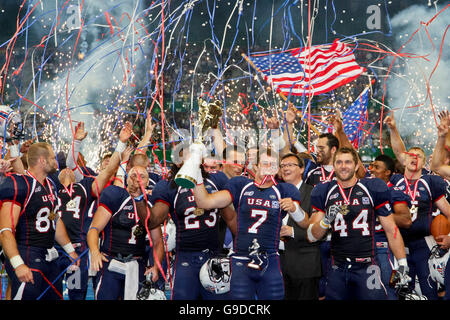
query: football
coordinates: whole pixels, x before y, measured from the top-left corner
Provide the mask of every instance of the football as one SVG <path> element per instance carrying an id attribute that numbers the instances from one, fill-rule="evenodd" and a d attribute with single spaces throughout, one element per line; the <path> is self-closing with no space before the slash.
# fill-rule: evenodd
<path id="1" fill-rule="evenodd" d="M 442 214 L 437 215 L 439 216 L 434 217 L 434 218 L 431 224 L 431 233 L 435 239 L 438 235 L 445 235 L 449 234 L 450 230 L 450 224 L 448 221 L 447 217 Z"/>

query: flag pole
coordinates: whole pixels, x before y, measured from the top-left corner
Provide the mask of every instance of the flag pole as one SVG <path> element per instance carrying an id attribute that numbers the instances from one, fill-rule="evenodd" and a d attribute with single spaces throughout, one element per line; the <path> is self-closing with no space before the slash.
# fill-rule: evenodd
<path id="1" fill-rule="evenodd" d="M 263 73 L 248 57 L 245 53 L 242 53 L 241 55 L 250 65 L 252 67 L 258 72 L 261 74 L 263 74 Z M 282 99 L 286 102 L 288 100 L 286 96 L 280 91 L 281 92 L 277 92 Z M 319 137 L 320 133 L 316 127 L 311 124 L 311 127 L 315 133 L 316 133 Z M 296 110 L 297 115 L 301 118 L 303 118 L 303 116 L 302 112 L 297 109 Z"/>

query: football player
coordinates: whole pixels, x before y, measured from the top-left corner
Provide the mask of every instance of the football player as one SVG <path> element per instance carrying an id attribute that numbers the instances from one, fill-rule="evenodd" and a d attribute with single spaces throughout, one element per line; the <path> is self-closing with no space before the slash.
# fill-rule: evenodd
<path id="1" fill-rule="evenodd" d="M 145 246 L 145 237 L 147 233 L 143 222 L 147 216 L 149 208 L 143 192 L 145 187 L 148 183 L 148 174 L 146 168 L 135 166 L 129 171 L 126 188 L 119 187 L 114 185 L 110 186 L 103 191 L 100 197 L 100 203 L 94 215 L 87 237 L 87 241 L 91 255 L 91 268 L 96 271 L 100 271 L 97 275 L 96 300 L 115 300 L 120 299 L 135 300 L 139 289 L 139 283 L 143 282 L 146 275 L 151 273 L 153 282 L 157 281 L 159 273 L 158 265 L 162 262 L 164 253 L 161 229 L 159 225 L 149 231 L 157 263 L 146 271 Z M 102 230 L 104 235 L 99 249 L 99 234 Z"/>
<path id="2" fill-rule="evenodd" d="M 119 142 L 117 148 L 98 176 L 94 177 L 85 177 L 75 184 L 75 174 L 68 167 L 60 173 L 59 178 L 63 186 L 58 193 L 61 203 L 60 209 L 58 213 L 65 225 L 70 239 L 78 255 L 80 255 L 80 269 L 75 270 L 76 281 L 68 282 L 68 295 L 70 300 L 84 300 L 87 292 L 88 278 L 88 259 L 86 237 L 88 228 L 92 220 L 92 210 L 89 210 L 110 180 L 114 175 L 119 165 L 121 152 L 126 144 L 127 140 L 131 137 L 131 128 L 127 123 L 122 129 L 119 135 Z M 62 271 L 68 268 L 70 262 L 60 249 L 58 263 Z M 84 132 L 84 125 L 83 128 L 79 128 L 75 133 L 74 139 L 81 141 L 86 136 Z M 70 279 L 69 275 L 73 273 L 73 270 L 67 270 L 67 278 Z"/>
<path id="3" fill-rule="evenodd" d="M 56 261 L 58 254 L 53 246 L 55 239 L 74 262 L 78 257 L 68 236 L 62 220 L 58 218 L 56 213 L 59 206 L 55 184 L 46 176 L 57 171 L 57 165 L 55 153 L 49 144 L 41 142 L 33 144 L 29 149 L 27 154 L 28 168 L 24 175 L 10 175 L 0 187 L 0 195 L 2 202 L 0 213 L 0 238 L 4 252 L 8 258 L 6 262 L 6 270 L 12 282 L 12 298 L 17 299 L 31 300 L 38 299 L 62 299 L 61 288 L 56 288 L 52 285 L 59 273 Z M 79 265 L 79 261 L 75 261 L 75 265 Z M 52 289 L 48 290 L 51 285 Z"/>
<path id="4" fill-rule="evenodd" d="M 171 179 L 158 182 L 151 197 L 153 206 L 151 210 L 150 226 L 161 224 L 167 217 L 169 213 L 176 226 L 175 266 L 174 267 L 172 295 L 172 300 L 194 300 L 202 298 L 209 300 L 226 298 L 226 295 L 217 295 L 204 289 L 199 278 L 199 273 L 202 266 L 206 261 L 220 253 L 218 235 L 218 220 L 221 215 L 227 224 L 231 225 L 235 215 L 233 210 L 229 208 L 222 210 L 215 208 L 205 210 L 197 207 L 192 190 L 177 186 L 173 180 L 181 165 L 174 164 L 170 174 Z M 213 174 L 208 174 L 203 169 L 201 173 L 204 178 L 204 184 L 207 192 L 211 193 L 221 191 L 228 180 L 224 172 L 217 172 Z"/>
<path id="5" fill-rule="evenodd" d="M 394 213 L 393 217 L 396 224 L 399 228 L 408 229 L 412 223 L 408 204 L 410 204 L 409 199 L 403 192 L 392 186 L 390 179 L 395 170 L 395 163 L 393 159 L 386 155 L 381 155 L 376 157 L 369 169 L 372 176 L 383 180 L 388 186 L 391 193 L 391 203 Z M 375 227 L 375 236 L 377 252 L 377 258 L 381 271 L 381 279 L 387 291 L 389 301 L 390 300 L 397 300 L 398 297 L 394 288 L 389 285 L 389 282 L 396 262 L 392 259 L 393 255 L 389 247 L 385 232 L 377 217 Z"/>
<path id="6" fill-rule="evenodd" d="M 332 265 L 327 274 L 326 299 L 337 300 L 358 299 L 367 300 L 387 298 L 375 265 L 375 241 L 374 236 L 375 216 L 378 218 L 385 231 L 390 246 L 399 264 L 400 285 L 408 281 L 408 266 L 402 237 L 395 224 L 390 205 L 390 195 L 387 185 L 378 178 L 369 178 L 357 179 L 356 174 L 358 163 L 358 155 L 354 149 L 346 148 L 341 148 L 334 154 L 333 165 L 336 179 L 316 186 L 311 194 L 311 203 L 320 218 L 320 222 L 314 222 L 308 230 L 308 238 L 313 241 L 321 239 L 330 228 L 332 232 L 331 243 L 331 253 Z"/>
<path id="7" fill-rule="evenodd" d="M 278 170 L 278 157 L 269 150 L 265 152 L 261 152 L 257 160 L 255 181 L 241 176 L 230 179 L 223 190 L 215 193 L 209 193 L 200 179 L 194 190 L 195 199 L 197 206 L 206 210 L 217 208 L 223 208 L 233 204 L 237 214 L 236 223 L 236 234 L 231 257 L 232 272 L 230 287 L 231 298 L 240 300 L 265 299 L 272 300 L 284 298 L 284 286 L 280 266 L 278 251 L 278 246 L 280 239 L 281 221 L 288 212 L 299 226 L 305 228 L 308 223 L 308 217 L 299 205 L 300 196 L 299 191 L 295 186 L 285 183 L 276 183 L 274 177 Z M 194 144 L 191 147 L 193 157 L 201 157 L 202 149 Z"/>

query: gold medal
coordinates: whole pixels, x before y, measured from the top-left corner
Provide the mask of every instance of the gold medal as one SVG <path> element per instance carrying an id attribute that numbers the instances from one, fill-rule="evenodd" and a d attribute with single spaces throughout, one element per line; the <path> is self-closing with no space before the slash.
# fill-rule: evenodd
<path id="1" fill-rule="evenodd" d="M 349 213 L 348 205 L 346 204 L 344 204 L 340 206 L 340 213 L 344 216 L 348 213 Z"/>
<path id="2" fill-rule="evenodd" d="M 54 211 L 53 210 L 51 211 L 50 212 L 48 216 L 49 219 L 53 221 L 56 219 L 56 215 Z"/>
<path id="3" fill-rule="evenodd" d="M 194 215 L 196 216 L 200 216 L 204 214 L 204 209 L 198 208 L 197 207 L 194 211 Z"/>
<path id="4" fill-rule="evenodd" d="M 66 206 L 67 209 L 75 209 L 76 207 L 75 199 L 74 201 L 73 199 L 69 201 Z"/>
<path id="5" fill-rule="evenodd" d="M 133 233 L 135 237 L 139 237 L 140 236 L 144 233 L 144 229 L 143 226 L 139 225 L 138 225 L 135 229 Z"/>

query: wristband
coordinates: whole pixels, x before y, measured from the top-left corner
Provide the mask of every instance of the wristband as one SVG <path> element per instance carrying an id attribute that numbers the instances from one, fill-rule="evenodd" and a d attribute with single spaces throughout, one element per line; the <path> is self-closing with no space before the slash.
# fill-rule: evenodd
<path id="1" fill-rule="evenodd" d="M 10 259 L 10 262 L 13 268 L 15 269 L 21 265 L 25 263 L 24 262 L 19 254 L 15 256 Z"/>
<path id="2" fill-rule="evenodd" d="M 134 198 L 134 201 L 138 202 L 143 200 L 144 196 L 144 194 L 142 194 L 139 196 Z"/>
<path id="3" fill-rule="evenodd" d="M 20 156 L 20 153 L 18 144 L 14 144 L 9 147 L 10 153 L 10 157 L 12 158 L 16 158 Z"/>
<path id="4" fill-rule="evenodd" d="M 118 170 L 117 171 L 116 176 L 120 177 L 124 177 L 126 172 L 126 166 L 127 162 L 122 162 L 119 166 Z"/>
<path id="5" fill-rule="evenodd" d="M 197 186 L 198 185 L 199 185 L 203 184 L 204 180 L 203 182 L 203 178 L 201 170 L 199 168 L 196 181 Z"/>
<path id="6" fill-rule="evenodd" d="M 313 224 L 311 224 L 308 226 L 307 233 L 307 237 L 311 242 L 315 242 L 319 240 L 313 236 L 312 232 L 312 228 Z"/>
<path id="7" fill-rule="evenodd" d="M 62 247 L 67 254 L 69 254 L 75 251 L 75 250 L 71 242 L 68 243 L 63 246 Z"/>
<path id="8" fill-rule="evenodd" d="M 0 234 L 4 232 L 4 231 L 8 231 L 12 232 L 12 229 L 10 228 L 4 228 L 0 230 Z"/>
<path id="9" fill-rule="evenodd" d="M 298 223 L 299 222 L 303 221 L 305 217 L 305 214 L 301 207 L 297 204 L 299 203 L 294 202 L 296 209 L 294 212 L 289 212 L 290 215 L 293 220 Z"/>
<path id="10" fill-rule="evenodd" d="M 74 140 L 73 147 L 73 149 L 74 153 L 78 153 L 80 149 L 81 140 Z"/>
<path id="11" fill-rule="evenodd" d="M 397 260 L 398 261 L 398 265 L 400 266 L 404 266 L 406 267 L 408 266 L 407 261 L 407 259 L 406 258 L 402 258 Z"/>
<path id="12" fill-rule="evenodd" d="M 115 152 L 121 153 L 126 149 L 127 145 L 127 144 L 122 142 L 122 141 L 119 140 L 119 141 L 116 147 Z"/>
<path id="13" fill-rule="evenodd" d="M 331 226 L 327 223 L 323 221 L 325 220 L 322 219 L 319 224 L 321 225 L 319 226 L 326 230 L 328 230 L 330 227 Z"/>
<path id="14" fill-rule="evenodd" d="M 294 144 L 294 146 L 299 153 L 303 152 L 307 150 L 305 146 L 297 140 Z"/>

